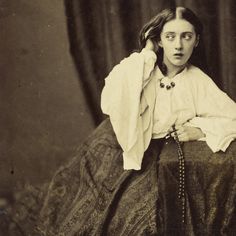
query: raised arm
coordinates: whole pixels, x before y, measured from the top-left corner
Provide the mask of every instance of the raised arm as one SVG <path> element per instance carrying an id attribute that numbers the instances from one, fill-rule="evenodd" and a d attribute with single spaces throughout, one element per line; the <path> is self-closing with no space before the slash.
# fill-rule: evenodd
<path id="1" fill-rule="evenodd" d="M 127 58 L 121 61 L 121 63 L 114 67 L 111 72 L 105 80 L 105 86 L 103 89 L 101 99 L 101 107 L 103 112 L 109 116 L 118 141 L 126 155 L 131 155 L 136 156 L 133 158 L 142 158 L 142 155 L 135 153 L 130 154 L 131 149 L 135 150 L 134 146 L 139 142 L 142 141 L 142 135 L 140 131 L 140 112 L 141 108 L 140 104 L 142 91 L 149 81 L 150 74 L 154 67 L 156 59 L 156 56 L 154 52 L 145 48 L 139 53 L 133 53 Z M 140 152 L 142 153 L 144 149 L 139 145 Z M 138 163 L 136 169 L 140 168 Z"/>

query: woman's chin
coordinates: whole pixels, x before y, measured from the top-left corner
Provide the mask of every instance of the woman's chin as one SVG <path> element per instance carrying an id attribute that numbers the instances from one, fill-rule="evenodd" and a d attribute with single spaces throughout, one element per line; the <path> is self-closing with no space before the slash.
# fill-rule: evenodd
<path id="1" fill-rule="evenodd" d="M 174 60 L 173 62 L 172 60 L 172 65 L 176 67 L 183 67 L 188 63 L 186 61 L 180 60 Z"/>

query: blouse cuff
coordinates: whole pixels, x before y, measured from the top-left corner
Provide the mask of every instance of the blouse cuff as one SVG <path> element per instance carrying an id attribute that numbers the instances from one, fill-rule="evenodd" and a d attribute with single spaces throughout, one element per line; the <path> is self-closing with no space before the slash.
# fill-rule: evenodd
<path id="1" fill-rule="evenodd" d="M 218 119 L 205 118 L 201 117 L 196 117 L 194 118 L 188 122 L 190 126 L 200 128 L 205 135 L 206 135 L 204 138 L 206 142 L 210 148 L 213 152 L 223 151 L 227 151 L 226 150 L 230 144 L 235 138 L 235 133 L 231 131 L 230 133 L 230 128 L 227 128 L 230 126 L 230 122 L 226 122 L 222 120 L 222 121 Z"/>
<path id="2" fill-rule="evenodd" d="M 140 170 L 141 168 L 141 163 L 137 163 L 135 160 L 135 158 L 130 157 L 126 155 L 125 154 L 124 152 L 123 155 L 123 166 L 124 170 Z"/>

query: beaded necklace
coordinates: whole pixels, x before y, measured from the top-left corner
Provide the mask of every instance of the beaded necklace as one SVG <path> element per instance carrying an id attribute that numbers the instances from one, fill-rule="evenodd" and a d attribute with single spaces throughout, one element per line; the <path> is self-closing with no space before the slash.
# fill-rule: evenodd
<path id="1" fill-rule="evenodd" d="M 173 125 L 172 128 L 173 128 L 174 136 L 175 142 L 176 140 L 178 154 L 179 166 L 179 177 L 178 196 L 179 200 L 180 198 L 181 210 L 181 222 L 184 229 L 185 217 L 185 207 L 186 203 L 185 190 L 185 161 L 183 151 L 176 131 L 175 125 Z M 168 90 L 175 87 L 175 83 L 172 81 L 171 83 L 167 84 L 162 83 L 163 77 L 160 81 L 160 86 L 161 88 L 165 88 Z M 161 67 L 160 68 L 164 75 L 167 71 L 167 66 L 163 63 Z M 179 71 L 178 74 L 182 72 L 184 69 L 183 67 L 182 70 Z"/>
<path id="2" fill-rule="evenodd" d="M 181 214 L 182 223 L 184 224 L 185 222 L 185 204 L 186 200 L 185 195 L 185 161 L 183 152 L 178 136 L 176 132 L 175 125 L 172 126 L 173 129 L 175 140 L 177 144 L 178 151 L 179 167 L 179 184 L 178 197 L 180 200 L 182 213 Z"/>
<path id="3" fill-rule="evenodd" d="M 160 87 L 162 88 L 166 88 L 167 90 L 171 90 L 170 89 L 175 87 L 175 83 L 173 81 L 168 84 L 166 84 L 162 81 L 163 79 L 162 77 L 160 80 Z M 167 75 L 167 67 L 163 62 L 162 65 L 159 67 L 163 75 Z M 176 75 L 180 73 L 186 68 L 184 67 L 179 71 L 178 72 L 177 74 L 176 72 Z"/>
<path id="4" fill-rule="evenodd" d="M 160 80 L 160 87 L 163 88 L 167 88 L 165 89 L 169 90 L 174 87 L 175 87 L 175 83 L 173 81 L 169 84 L 167 84 L 167 85 L 162 82 L 163 78 Z"/>

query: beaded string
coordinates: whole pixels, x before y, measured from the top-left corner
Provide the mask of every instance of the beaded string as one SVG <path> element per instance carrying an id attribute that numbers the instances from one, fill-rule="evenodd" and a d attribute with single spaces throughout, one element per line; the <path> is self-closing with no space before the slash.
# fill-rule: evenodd
<path id="1" fill-rule="evenodd" d="M 180 199 L 181 205 L 182 214 L 181 215 L 182 223 L 185 223 L 185 201 L 186 203 L 185 194 L 185 161 L 184 156 L 180 142 L 178 136 L 176 132 L 175 126 L 173 125 L 172 127 L 173 129 L 175 140 L 177 144 L 178 151 L 179 169 L 179 181 L 178 198 Z"/>
<path id="2" fill-rule="evenodd" d="M 175 83 L 173 81 L 169 84 L 165 85 L 162 81 L 163 77 L 160 81 L 160 87 L 162 88 L 166 88 L 167 90 L 171 90 L 170 89 L 175 87 Z"/>

